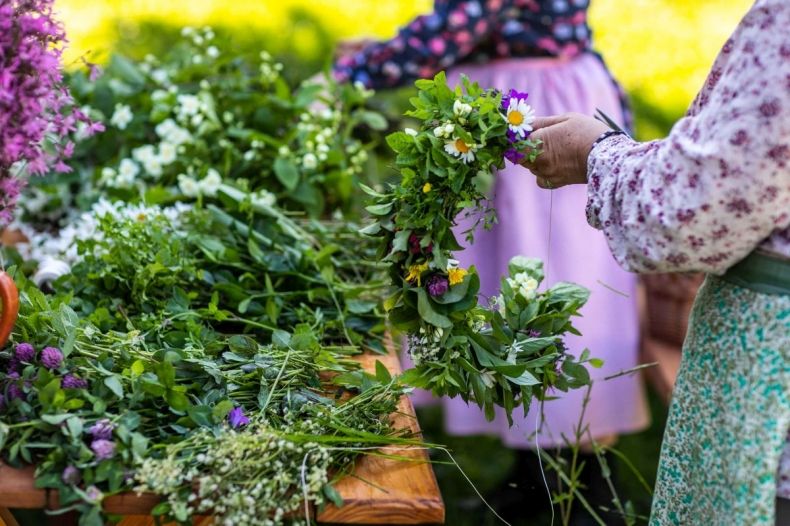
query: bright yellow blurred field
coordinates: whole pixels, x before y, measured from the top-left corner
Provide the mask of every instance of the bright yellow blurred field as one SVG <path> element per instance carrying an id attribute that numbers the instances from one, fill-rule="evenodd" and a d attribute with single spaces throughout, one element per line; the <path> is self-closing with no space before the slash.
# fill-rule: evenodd
<path id="1" fill-rule="evenodd" d="M 725 39 L 753 0 L 593 0 L 592 22 L 598 48 L 629 91 L 663 112 L 676 114 L 686 107 L 704 80 L 705 73 Z M 150 20 L 177 25 L 214 24 L 233 27 L 245 32 L 261 31 L 276 32 L 291 21 L 290 13 L 296 10 L 318 19 L 333 38 L 360 36 L 386 37 L 392 35 L 398 27 L 416 14 L 428 11 L 433 3 L 428 0 L 246 0 L 231 2 L 220 0 L 57 0 L 56 5 L 64 17 L 72 41 L 71 58 L 90 50 L 100 53 L 111 47 L 114 40 L 126 33 L 134 34 L 137 21 Z M 293 49 L 304 54 L 320 53 L 319 43 L 309 29 L 289 28 Z"/>

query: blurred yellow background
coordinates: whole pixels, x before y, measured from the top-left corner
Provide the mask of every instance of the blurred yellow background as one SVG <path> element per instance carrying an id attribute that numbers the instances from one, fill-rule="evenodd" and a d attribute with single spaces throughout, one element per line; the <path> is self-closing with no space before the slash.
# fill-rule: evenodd
<path id="1" fill-rule="evenodd" d="M 393 35 L 397 28 L 417 14 L 428 12 L 432 4 L 431 0 L 242 0 L 231 2 L 223 0 L 56 0 L 56 7 L 64 20 L 72 43 L 68 56 L 73 59 L 90 51 L 100 62 L 118 38 L 134 37 L 142 21 L 174 25 L 220 25 L 251 37 L 259 30 L 272 35 L 280 34 L 297 54 L 312 56 L 326 52 L 312 25 L 294 22 L 294 13 L 318 21 L 331 39 L 368 36 L 384 38 Z M 659 113 L 675 117 L 687 106 L 704 80 L 705 74 L 722 44 L 751 4 L 753 0 L 593 0 L 591 18 L 596 46 L 631 95 Z M 659 135 L 661 126 L 641 130 L 642 137 Z"/>

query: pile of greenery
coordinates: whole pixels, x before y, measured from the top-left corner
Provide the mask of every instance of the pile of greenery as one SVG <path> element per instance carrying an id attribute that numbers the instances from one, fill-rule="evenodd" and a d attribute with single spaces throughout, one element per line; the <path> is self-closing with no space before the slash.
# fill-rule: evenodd
<path id="1" fill-rule="evenodd" d="M 166 498 L 154 513 L 186 524 L 194 514 L 210 512 L 231 524 L 258 524 L 258 517 L 269 517 L 272 524 L 283 523 L 288 515 L 300 512 L 304 497 L 320 505 L 328 500 L 340 501 L 330 482 L 344 473 L 364 446 L 414 442 L 391 428 L 389 418 L 404 390 L 379 366 L 376 377 L 363 372 L 350 356 L 366 348 L 381 349 L 383 317 L 377 306 L 383 284 L 375 265 L 359 261 L 366 250 L 364 241 L 348 227 L 310 221 L 295 222 L 276 208 L 253 201 L 252 194 L 224 185 L 218 191 L 219 206 L 166 208 L 100 203 L 90 215 L 94 226 L 75 240 L 78 256 L 71 272 L 53 283 L 53 293 L 46 294 L 15 272 L 21 291 L 20 316 L 9 346 L 0 353 L 0 450 L 3 460 L 14 466 L 35 462 L 37 486 L 59 489 L 63 508 L 82 511 L 82 524 L 102 524 L 101 501 L 104 496 L 133 489 L 156 492 Z M 357 394 L 346 402 L 345 391 Z"/>

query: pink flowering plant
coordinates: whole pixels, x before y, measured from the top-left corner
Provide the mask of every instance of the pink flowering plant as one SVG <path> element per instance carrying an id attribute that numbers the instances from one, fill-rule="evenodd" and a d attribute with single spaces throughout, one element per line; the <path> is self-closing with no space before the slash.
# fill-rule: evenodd
<path id="1" fill-rule="evenodd" d="M 402 179 L 384 192 L 362 187 L 374 200 L 367 210 L 377 220 L 362 231 L 381 240 L 379 256 L 389 264 L 389 274 L 394 291 L 385 303 L 390 322 L 408 335 L 409 351 L 416 367 L 405 373 L 403 380 L 414 386 L 431 390 L 436 396 L 459 396 L 480 406 L 491 420 L 496 405 L 504 408 L 509 418 L 519 404 L 527 411 L 533 398 L 540 400 L 550 398 L 552 390 L 563 391 L 588 385 L 590 380 L 585 364 L 599 365 L 586 350 L 577 358 L 569 353 L 562 338 L 567 334 L 578 334 L 571 321 L 588 299 L 588 290 L 570 283 L 559 283 L 544 291 L 538 290 L 544 277 L 542 262 L 517 256 L 509 264 L 509 275 L 502 279 L 500 295 L 481 304 L 478 298 L 480 280 L 474 268 L 461 268 L 452 253 L 462 249 L 457 239 L 457 218 L 465 216 L 473 218 L 465 236 L 470 242 L 478 225 L 489 227 L 495 220 L 495 212 L 488 205 L 480 184 L 506 163 L 539 156 L 539 143 L 529 138 L 535 113 L 527 103 L 527 93 L 486 90 L 464 78 L 462 87 L 450 89 L 442 72 L 432 80 L 417 80 L 418 95 L 411 99 L 414 109 L 406 114 L 421 122 L 419 129 L 409 129 L 389 135 L 386 141 L 397 154 L 396 164 Z"/>
<path id="2" fill-rule="evenodd" d="M 70 138 L 80 122 L 85 123 L 89 134 L 103 129 L 101 125 L 90 121 L 87 116 L 73 106 L 73 100 L 64 82 L 61 67 L 61 55 L 66 39 L 62 26 L 55 18 L 52 11 L 53 0 L 0 0 L 0 222 L 7 223 L 11 220 L 16 201 L 28 175 L 41 175 L 53 170 L 57 172 L 67 172 L 71 169 L 63 162 L 74 152 L 74 143 Z"/>

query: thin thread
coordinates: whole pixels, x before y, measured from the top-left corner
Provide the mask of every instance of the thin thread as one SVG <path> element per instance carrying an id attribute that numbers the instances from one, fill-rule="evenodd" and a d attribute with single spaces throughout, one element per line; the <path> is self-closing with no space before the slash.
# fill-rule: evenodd
<path id="1" fill-rule="evenodd" d="M 551 513 L 551 526 L 553 526 L 555 519 L 555 512 L 550 490 L 542 462 L 541 454 L 541 450 L 539 442 L 540 436 L 540 431 L 543 425 L 543 420 L 544 410 L 543 412 L 544 401 L 541 401 L 540 408 L 536 417 L 536 434 L 535 441 L 537 452 L 539 467 L 547 494 L 549 498 L 549 502 Z"/>
<path id="2" fill-rule="evenodd" d="M 546 286 L 548 287 L 549 279 L 549 272 L 551 260 L 552 229 L 553 209 L 553 200 L 554 190 L 550 188 L 550 202 L 548 222 L 548 232 L 546 252 L 545 279 Z"/>

